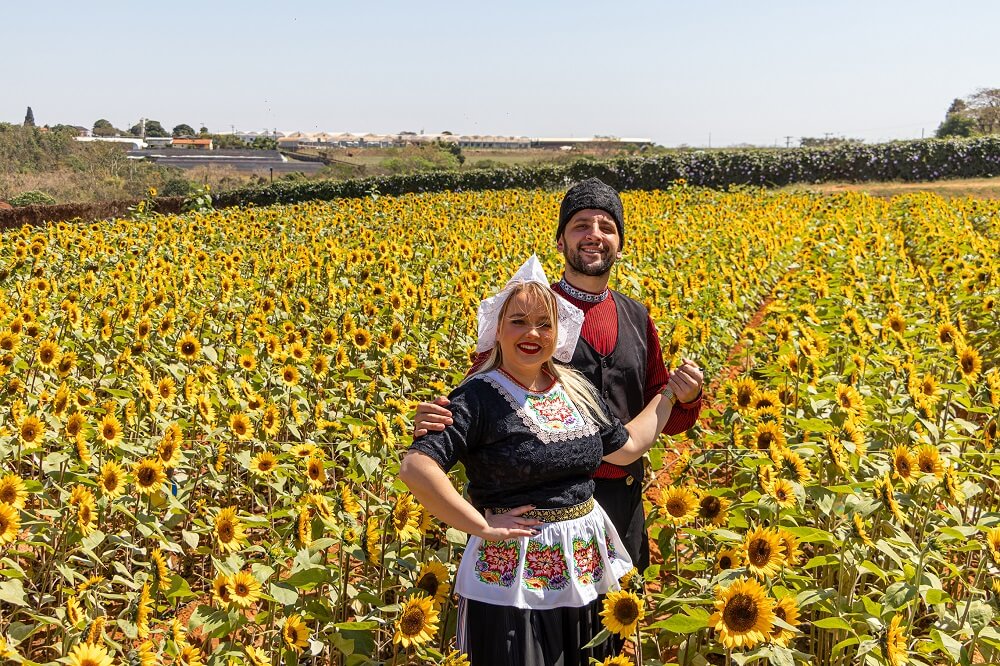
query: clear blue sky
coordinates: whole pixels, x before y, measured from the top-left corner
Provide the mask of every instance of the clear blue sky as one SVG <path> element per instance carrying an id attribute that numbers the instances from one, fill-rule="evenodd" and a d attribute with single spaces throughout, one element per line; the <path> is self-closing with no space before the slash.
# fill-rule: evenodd
<path id="1" fill-rule="evenodd" d="M 44 3 L 12 1 L 4 8 L 0 74 L 0 121 L 20 123 L 29 104 L 38 123 L 91 125 L 100 117 L 126 128 L 143 116 L 159 120 L 168 129 L 181 122 L 215 131 L 243 130 L 397 132 L 402 130 L 535 136 L 591 136 L 597 134 L 651 138 L 666 146 L 691 145 L 784 144 L 784 137 L 843 135 L 873 141 L 931 135 L 952 100 L 982 87 L 1000 87 L 999 2 L 922 0 L 776 1 L 697 0 L 652 2 L 510 0 L 501 3 L 372 1 L 368 2 L 174 0 L 170 2 L 56 0 Z"/>

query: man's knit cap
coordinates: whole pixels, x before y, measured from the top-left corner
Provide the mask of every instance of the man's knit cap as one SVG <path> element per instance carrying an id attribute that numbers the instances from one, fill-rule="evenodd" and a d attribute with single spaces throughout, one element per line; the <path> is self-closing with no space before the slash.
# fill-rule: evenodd
<path id="1" fill-rule="evenodd" d="M 556 233 L 557 241 L 562 234 L 567 224 L 576 212 L 586 209 L 598 209 L 606 212 L 614 219 L 620 239 L 620 244 L 624 245 L 624 216 L 622 202 L 617 191 L 596 177 L 592 177 L 575 185 L 567 191 L 561 203 L 558 227 Z"/>

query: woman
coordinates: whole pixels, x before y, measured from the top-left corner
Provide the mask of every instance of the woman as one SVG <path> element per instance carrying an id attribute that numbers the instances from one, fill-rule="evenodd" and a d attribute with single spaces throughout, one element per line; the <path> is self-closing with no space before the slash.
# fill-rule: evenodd
<path id="1" fill-rule="evenodd" d="M 598 596 L 618 587 L 618 579 L 633 566 L 610 520 L 593 499 L 593 474 L 602 460 L 623 466 L 648 451 L 668 418 L 673 404 L 669 394 L 658 396 L 626 427 L 613 417 L 590 384 L 570 368 L 553 362 L 571 360 L 583 321 L 582 313 L 552 292 L 536 257 L 532 257 L 498 295 L 482 302 L 479 312 L 479 351 L 492 350 L 486 362 L 449 395 L 453 423 L 443 431 L 429 433 L 413 443 L 399 474 L 416 498 L 437 518 L 471 535 L 457 575 L 455 590 L 459 597 L 458 646 L 475 666 L 495 663 L 510 666 L 537 664 L 587 664 L 590 656 L 601 658 L 604 652 L 581 650 L 600 629 Z M 469 481 L 467 500 L 457 492 L 445 473 L 458 462 L 463 462 Z"/>

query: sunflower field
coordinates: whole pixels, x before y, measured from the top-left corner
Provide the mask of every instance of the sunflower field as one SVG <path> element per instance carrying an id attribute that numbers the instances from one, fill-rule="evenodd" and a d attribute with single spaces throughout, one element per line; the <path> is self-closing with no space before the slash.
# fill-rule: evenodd
<path id="1" fill-rule="evenodd" d="M 175 664 L 468 664 L 453 648 L 456 614 L 451 583 L 466 536 L 431 519 L 396 478 L 416 401 L 447 393 L 463 377 L 475 344 L 475 309 L 534 251 L 553 278 L 561 268 L 553 236 L 561 192 L 508 190 L 363 198 L 168 216 L 139 209 L 129 218 L 94 224 L 55 224 L 4 231 L 0 253 L 0 663 L 88 666 Z M 653 450 L 648 500 L 655 564 L 606 599 L 603 631 L 628 637 L 627 651 L 607 664 L 967 664 L 1000 662 L 1000 501 L 998 497 L 1000 202 L 913 195 L 884 201 L 866 196 L 705 190 L 678 183 L 662 191 L 625 193 L 626 253 L 615 269 L 611 286 L 648 304 L 670 365 L 689 355 L 707 370 L 706 405 L 699 426 Z"/>

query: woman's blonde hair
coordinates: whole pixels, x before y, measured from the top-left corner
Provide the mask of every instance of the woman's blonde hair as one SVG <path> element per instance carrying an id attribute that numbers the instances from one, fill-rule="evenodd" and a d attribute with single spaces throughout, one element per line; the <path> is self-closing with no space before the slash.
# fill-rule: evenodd
<path id="1" fill-rule="evenodd" d="M 610 421 L 599 403 L 595 387 L 589 380 L 571 366 L 555 363 L 551 357 L 544 362 L 542 368 L 560 383 L 572 402 L 588 416 L 606 425 Z M 551 323 L 553 337 L 558 341 L 558 326 L 559 320 L 556 296 L 548 286 L 534 281 L 524 281 L 514 287 L 500 311 L 497 323 L 498 330 L 510 304 L 515 297 L 523 293 L 528 295 L 532 300 L 537 299 L 542 302 Z M 503 362 L 502 351 L 497 342 L 481 366 L 464 381 L 467 381 L 477 375 L 489 372 L 501 366 Z"/>

